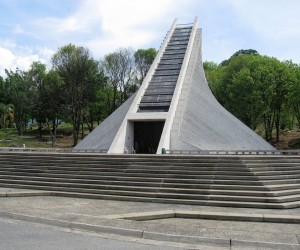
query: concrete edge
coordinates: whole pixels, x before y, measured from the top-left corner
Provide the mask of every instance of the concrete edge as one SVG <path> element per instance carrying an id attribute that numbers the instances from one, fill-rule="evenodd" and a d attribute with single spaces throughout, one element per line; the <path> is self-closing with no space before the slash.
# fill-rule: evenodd
<path id="1" fill-rule="evenodd" d="M 122 219 L 140 221 L 173 218 L 177 218 L 200 219 L 220 220 L 239 221 L 262 222 L 282 223 L 300 224 L 300 216 L 285 215 L 271 214 L 255 214 L 235 213 L 213 212 L 198 211 L 180 210 L 165 210 L 161 211 L 148 212 L 134 213 L 120 214 L 105 216 L 105 218 L 114 219 Z"/>
<path id="2" fill-rule="evenodd" d="M 258 249 L 266 249 L 264 248 L 275 250 L 298 250 L 300 249 L 300 245 L 298 244 L 290 244 L 278 243 L 264 242 L 250 241 L 238 240 L 232 239 L 231 242 L 231 246 L 234 250 L 235 247 L 254 247 Z"/>
<path id="3" fill-rule="evenodd" d="M 174 210 L 165 210 L 161 211 L 145 212 L 136 213 L 134 213 L 120 214 L 115 216 L 113 215 L 105 217 L 107 218 L 122 219 L 140 221 L 151 220 L 164 219 L 171 218 L 175 218 L 175 214 L 176 215 Z"/>
<path id="4" fill-rule="evenodd" d="M 0 217 L 3 218 L 17 220 L 41 224 L 45 224 L 47 225 L 60 227 L 72 229 L 77 229 L 95 232 L 109 234 L 115 234 L 119 235 L 132 237 L 141 238 L 143 234 L 143 230 L 138 230 L 122 228 L 106 226 L 80 223 L 65 221 L 61 220 L 57 220 L 46 218 L 26 215 L 6 212 L 0 212 Z"/>
<path id="5" fill-rule="evenodd" d="M 28 222 L 72 229 L 76 229 L 81 230 L 99 233 L 117 235 L 134 238 L 149 240 L 162 241 L 178 243 L 187 243 L 193 245 L 198 245 L 222 247 L 243 247 L 247 246 L 252 247 L 268 247 L 274 249 L 281 249 L 292 250 L 300 248 L 300 244 L 289 244 L 279 243 L 265 242 L 247 241 L 230 239 L 212 238 L 205 238 L 193 236 L 178 235 L 158 233 L 132 229 L 112 227 L 108 226 L 96 225 L 72 222 L 60 220 L 57 220 L 39 217 L 20 214 L 5 212 L 0 212 L 0 217 L 2 218 L 25 221 Z"/>

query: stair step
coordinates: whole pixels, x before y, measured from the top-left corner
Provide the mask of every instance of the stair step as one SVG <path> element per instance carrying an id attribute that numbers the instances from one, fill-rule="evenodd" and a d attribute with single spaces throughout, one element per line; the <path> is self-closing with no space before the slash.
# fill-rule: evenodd
<path id="1" fill-rule="evenodd" d="M 110 195 L 97 194 L 76 192 L 53 191 L 55 195 L 59 196 L 68 197 L 84 198 L 95 199 L 118 200 L 128 201 L 143 202 L 168 203 L 178 204 L 193 205 L 217 206 L 230 207 L 240 207 L 261 208 L 280 209 L 290 207 L 288 208 L 294 207 L 298 207 L 300 204 L 300 202 L 278 203 L 243 202 L 231 201 L 202 200 L 196 200 L 180 199 L 182 200 L 174 199 L 165 199 L 145 197 L 130 196 Z M 15 187 L 22 188 L 31 188 L 35 189 L 44 190 L 43 187 L 23 185 L 17 185 L 19 186 L 9 184 L 5 185 L 6 184 L 1 184 L 1 186 L 11 187 L 11 188 Z"/>
<path id="2" fill-rule="evenodd" d="M 154 177 L 138 176 L 122 176 L 106 175 L 100 174 L 102 175 L 85 175 L 87 179 L 88 178 L 100 180 L 108 180 L 131 181 L 142 181 L 146 183 L 149 182 L 157 182 L 162 183 L 160 182 L 169 183 L 179 183 L 202 184 L 220 184 L 243 185 L 251 185 L 258 186 L 263 185 L 259 182 L 254 180 L 238 180 L 218 179 L 214 179 L 206 178 L 208 179 L 201 178 L 203 179 L 198 179 L 194 178 L 190 179 L 187 178 L 185 179 L 181 177 L 179 178 L 175 178 L 171 176 L 166 177 L 158 176 Z M 34 173 L 35 176 L 53 177 L 57 176 L 58 172 L 57 174 L 51 173 Z M 66 178 L 73 178 L 76 176 L 74 175 L 65 175 Z M 22 176 L 33 176 L 30 174 L 26 173 L 22 173 Z M 78 176 L 83 177 L 83 174 Z M 20 175 L 20 171 L 18 174 Z"/>
<path id="3" fill-rule="evenodd" d="M 80 153 L 38 153 L 37 152 L 0 152 L 0 186 L 37 189 L 51 191 L 58 195 L 78 197 L 143 201 L 199 205 L 231 206 L 244 207 L 275 208 L 287 208 L 300 207 L 300 156 L 262 156 L 240 155 L 214 156 L 208 155 L 204 156 L 148 155 L 103 155 Z"/>
<path id="4" fill-rule="evenodd" d="M 293 195 L 282 197 L 267 197 L 239 196 L 219 195 L 211 194 L 207 195 L 195 194 L 166 193 L 162 192 L 146 192 L 138 191 L 116 190 L 111 189 L 109 190 L 93 189 L 89 189 L 73 187 L 67 183 L 62 184 L 59 186 L 55 185 L 49 182 L 43 182 L 43 183 L 31 181 L 22 182 L 22 181 L 13 180 L 12 182 L 17 186 L 18 184 L 30 186 L 32 187 L 37 186 L 46 190 L 53 191 L 77 192 L 98 194 L 111 195 L 134 196 L 144 197 L 159 198 L 183 199 L 196 200 L 206 200 L 229 201 L 250 202 L 254 202 L 273 203 L 277 203 L 289 201 L 296 201 L 300 196 L 300 195 Z"/>

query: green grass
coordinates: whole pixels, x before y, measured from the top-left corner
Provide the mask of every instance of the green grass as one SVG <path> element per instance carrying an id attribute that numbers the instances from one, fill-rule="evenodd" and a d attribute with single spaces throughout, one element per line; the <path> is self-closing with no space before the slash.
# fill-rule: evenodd
<path id="1" fill-rule="evenodd" d="M 23 136 L 19 136 L 17 130 L 14 128 L 0 129 L 0 147 L 23 147 L 24 143 L 26 147 L 39 148 L 48 148 L 52 147 L 51 141 L 51 137 L 50 132 L 46 129 L 42 130 L 42 134 L 41 138 L 37 126 L 32 126 L 27 128 Z M 72 126 L 69 124 L 61 124 L 57 130 L 57 142 L 61 144 L 56 146 L 63 147 L 71 147 L 72 145 L 71 139 L 72 135 Z"/>

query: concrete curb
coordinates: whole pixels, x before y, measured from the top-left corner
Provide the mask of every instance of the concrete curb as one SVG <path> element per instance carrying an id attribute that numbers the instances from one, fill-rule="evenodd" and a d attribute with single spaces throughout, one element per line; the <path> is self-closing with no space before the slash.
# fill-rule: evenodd
<path id="1" fill-rule="evenodd" d="M 300 216 L 285 215 L 271 214 L 252 214 L 238 213 L 210 212 L 200 211 L 178 210 L 165 210 L 163 211 L 145 212 L 114 215 L 107 216 L 104 218 L 117 219 L 123 219 L 139 221 L 153 220 L 171 218 L 178 218 L 201 219 L 218 220 L 239 221 L 262 222 L 284 223 L 295 224 L 300 224 Z"/>
<path id="2" fill-rule="evenodd" d="M 88 224 L 65 221 L 32 216 L 20 214 L 5 212 L 0 212 L 0 217 L 8 219 L 19 220 L 33 223 L 44 224 L 51 226 L 61 227 L 65 228 L 82 230 L 99 233 L 108 234 L 119 235 L 127 237 L 149 240 L 162 241 L 178 243 L 187 243 L 193 245 L 197 245 L 210 246 L 234 248 L 245 247 L 266 248 L 275 249 L 296 250 L 300 249 L 300 244 L 286 244 L 267 242 L 247 241 L 230 239 L 212 238 L 207 238 L 192 236 L 179 235 L 158 233 L 132 229 L 114 227 Z"/>
<path id="3" fill-rule="evenodd" d="M 19 220 L 35 223 L 66 228 L 83 230 L 95 232 L 99 232 L 107 234 L 114 234 L 131 237 L 141 238 L 143 234 L 143 230 L 137 230 L 122 228 L 113 227 L 97 225 L 88 224 L 72 222 L 67 221 L 50 219 L 46 218 L 32 216 L 12 213 L 4 212 L 0 212 L 0 217 L 8 219 Z"/>

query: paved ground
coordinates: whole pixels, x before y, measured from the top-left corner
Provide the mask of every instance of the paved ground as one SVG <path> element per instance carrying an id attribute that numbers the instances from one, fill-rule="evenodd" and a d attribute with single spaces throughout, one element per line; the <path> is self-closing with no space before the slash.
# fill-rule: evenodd
<path id="1" fill-rule="evenodd" d="M 191 244 L 195 246 L 202 245 L 221 247 L 228 250 L 231 242 L 233 249 L 300 249 L 300 224 L 255 222 L 199 219 L 190 219 L 172 218 L 155 220 L 139 221 L 130 220 L 122 218 L 122 215 L 127 214 L 135 215 L 144 212 L 154 212 L 171 210 L 195 211 L 199 211 L 203 213 L 219 213 L 225 215 L 234 213 L 252 216 L 259 215 L 271 215 L 283 220 L 286 218 L 298 218 L 300 221 L 300 209 L 279 210 L 265 209 L 257 209 L 196 206 L 134 202 L 115 201 L 57 197 L 53 196 L 30 196 L 39 194 L 31 191 L 27 193 L 28 197 L 21 197 L 27 194 L 24 190 L 0 188 L 0 217 L 8 219 L 15 219 L 51 225 L 103 233 L 110 234 L 118 234 L 133 239 L 139 238 L 144 240 L 169 241 Z M 187 245 L 182 248 L 192 248 Z M 21 196 L 19 197 L 9 197 L 11 196 Z"/>
<path id="2" fill-rule="evenodd" d="M 70 250 L 85 249 L 92 250 L 97 249 L 114 250 L 118 249 L 127 250 L 136 250 L 140 249 L 147 250 L 156 250 L 157 246 L 148 244 L 104 238 L 92 233 L 80 233 L 69 230 L 62 230 L 58 228 L 23 222 L 0 219 L 0 249 L 13 250 L 19 249 L 26 250 Z M 160 245 L 159 250 L 171 250 L 175 248 L 172 246 L 166 246 Z"/>

